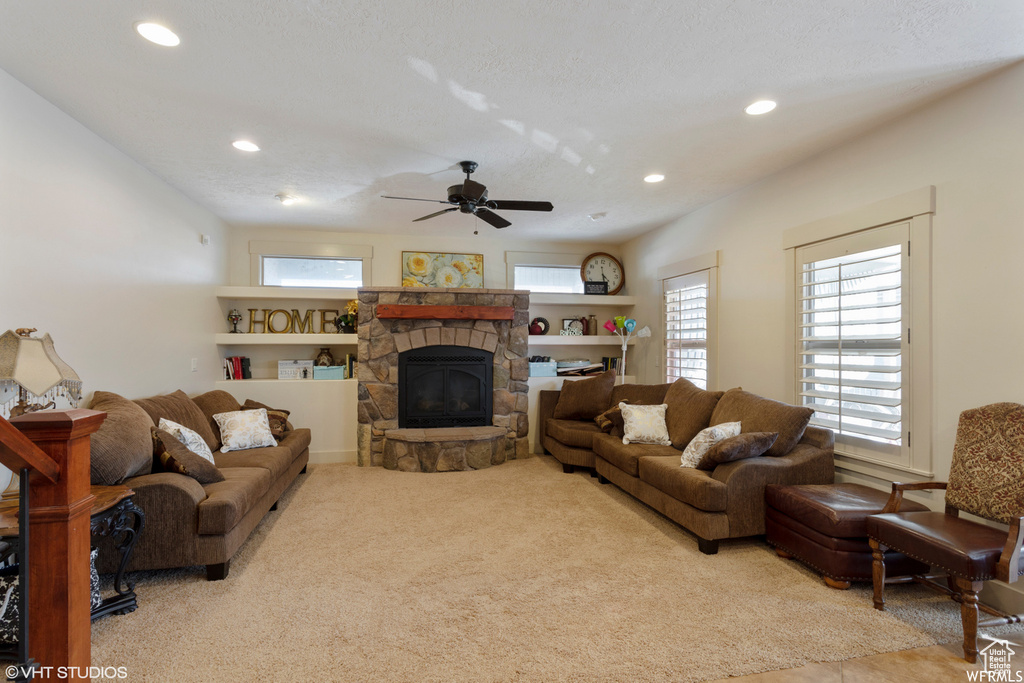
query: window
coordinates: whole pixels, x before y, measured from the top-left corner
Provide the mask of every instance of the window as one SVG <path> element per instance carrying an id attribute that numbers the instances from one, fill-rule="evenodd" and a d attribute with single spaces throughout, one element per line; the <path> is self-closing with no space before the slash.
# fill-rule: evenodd
<path id="1" fill-rule="evenodd" d="M 708 354 L 708 315 L 710 295 L 710 269 L 663 280 L 665 315 L 665 380 L 669 383 L 683 377 L 703 389 L 707 389 L 709 373 Z"/>
<path id="2" fill-rule="evenodd" d="M 797 250 L 799 274 L 798 311 L 798 389 L 801 403 L 816 410 L 810 423 L 834 430 L 838 444 L 891 457 L 899 457 L 904 437 L 903 411 L 908 392 L 904 391 L 905 364 L 910 361 L 903 314 L 905 290 L 903 280 L 908 268 L 909 222 L 847 236 Z"/>
<path id="3" fill-rule="evenodd" d="M 296 257 L 262 256 L 262 284 L 268 286 L 297 287 L 322 287 L 357 288 L 362 286 L 362 259 L 340 259 Z"/>
<path id="4" fill-rule="evenodd" d="M 514 265 L 514 288 L 541 293 L 575 293 L 582 294 L 584 289 L 579 266 L 558 266 Z"/>
<path id="5" fill-rule="evenodd" d="M 250 284 L 256 286 L 327 288 L 358 288 L 371 283 L 371 267 L 373 250 L 371 246 L 309 242 L 289 242 L 249 241 L 250 263 Z"/>

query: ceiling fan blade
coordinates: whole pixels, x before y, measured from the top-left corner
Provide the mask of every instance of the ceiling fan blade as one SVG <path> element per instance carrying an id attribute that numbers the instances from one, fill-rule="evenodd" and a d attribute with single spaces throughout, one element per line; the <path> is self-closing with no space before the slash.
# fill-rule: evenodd
<path id="1" fill-rule="evenodd" d="M 417 222 L 425 220 L 447 213 L 458 210 L 458 207 L 452 207 L 422 217 L 414 220 L 413 222 Z"/>
<path id="2" fill-rule="evenodd" d="M 475 215 L 496 228 L 504 228 L 510 226 L 510 222 L 485 208 L 480 208 L 476 211 Z"/>
<path id="3" fill-rule="evenodd" d="M 553 206 L 550 202 L 532 201 L 498 200 L 488 200 L 488 206 L 493 205 L 493 208 L 503 210 L 543 211 L 553 211 Z"/>
<path id="4" fill-rule="evenodd" d="M 461 194 L 470 201 L 475 203 L 486 195 L 486 188 L 487 187 L 468 178 L 462 183 L 462 190 Z"/>
<path id="5" fill-rule="evenodd" d="M 405 200 L 431 202 L 438 203 L 453 204 L 449 201 L 438 200 L 434 200 L 415 198 L 399 197 L 382 195 L 381 197 L 384 198 Z"/>

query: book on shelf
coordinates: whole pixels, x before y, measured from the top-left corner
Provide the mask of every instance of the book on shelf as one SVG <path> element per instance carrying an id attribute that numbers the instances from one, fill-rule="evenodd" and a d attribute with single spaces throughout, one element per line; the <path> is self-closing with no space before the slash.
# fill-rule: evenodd
<path id="1" fill-rule="evenodd" d="M 250 359 L 248 357 L 236 356 L 228 357 L 223 360 L 224 375 L 224 379 L 232 380 L 239 379 L 251 379 Z"/>
<path id="2" fill-rule="evenodd" d="M 620 357 L 614 356 L 616 357 L 602 357 L 602 364 L 603 370 L 614 369 L 617 371 L 620 365 L 621 361 Z"/>

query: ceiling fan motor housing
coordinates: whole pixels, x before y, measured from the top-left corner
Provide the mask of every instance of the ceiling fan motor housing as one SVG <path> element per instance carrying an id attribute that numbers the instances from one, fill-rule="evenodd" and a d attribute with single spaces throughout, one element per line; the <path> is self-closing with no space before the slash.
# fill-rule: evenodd
<path id="1" fill-rule="evenodd" d="M 463 194 L 463 184 L 458 184 L 449 187 L 447 191 L 448 193 L 448 200 L 453 203 L 460 203 L 458 204 L 471 203 L 482 204 L 486 202 L 487 197 L 486 189 L 482 196 L 478 199 L 468 197 Z"/>

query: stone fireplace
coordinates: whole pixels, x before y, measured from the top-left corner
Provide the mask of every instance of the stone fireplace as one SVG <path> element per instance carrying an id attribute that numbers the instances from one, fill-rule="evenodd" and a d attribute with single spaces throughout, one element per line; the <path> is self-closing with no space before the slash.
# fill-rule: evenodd
<path id="1" fill-rule="evenodd" d="M 527 349 L 529 292 L 513 290 L 408 288 L 369 288 L 359 289 L 358 461 L 361 466 L 375 466 L 412 471 L 440 471 L 480 469 L 528 454 L 527 379 L 529 374 Z"/>

